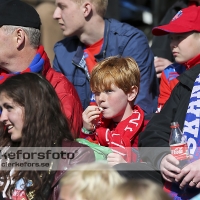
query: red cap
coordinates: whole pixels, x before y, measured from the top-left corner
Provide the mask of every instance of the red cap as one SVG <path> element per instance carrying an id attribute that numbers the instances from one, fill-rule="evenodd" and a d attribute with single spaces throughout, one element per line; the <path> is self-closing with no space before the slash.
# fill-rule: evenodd
<path id="1" fill-rule="evenodd" d="M 152 28 L 152 34 L 158 36 L 167 35 L 165 34 L 174 33 L 182 33 L 194 31 L 200 32 L 200 6 L 190 6 L 186 8 L 179 11 L 172 19 L 168 24 Z"/>

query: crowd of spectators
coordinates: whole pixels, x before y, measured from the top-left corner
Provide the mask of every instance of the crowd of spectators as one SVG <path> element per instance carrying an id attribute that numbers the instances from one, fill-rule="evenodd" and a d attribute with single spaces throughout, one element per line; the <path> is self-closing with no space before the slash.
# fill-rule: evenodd
<path id="1" fill-rule="evenodd" d="M 195 198 L 200 192 L 199 144 L 200 140 L 199 104 L 200 94 L 200 29 L 198 25 L 200 21 L 200 0 L 177 0 L 164 17 L 160 25 L 153 28 L 151 33 L 155 35 L 151 48 L 143 31 L 127 23 L 121 22 L 115 19 L 105 17 L 108 6 L 108 0 L 1 0 L 0 5 L 0 144 L 1 149 L 0 170 L 0 199 L 27 200 L 90 200 L 97 199 L 138 200 L 148 198 L 153 200 L 185 200 Z M 188 154 L 186 166 L 180 167 L 180 161 L 171 154 L 169 143 L 172 122 L 178 122 L 187 142 Z M 97 154 L 101 154 L 101 162 L 97 161 Z M 103 147 L 109 149 L 108 153 L 103 152 Z M 33 161 L 34 155 L 39 157 Z M 41 149 L 45 150 L 44 154 Z"/>

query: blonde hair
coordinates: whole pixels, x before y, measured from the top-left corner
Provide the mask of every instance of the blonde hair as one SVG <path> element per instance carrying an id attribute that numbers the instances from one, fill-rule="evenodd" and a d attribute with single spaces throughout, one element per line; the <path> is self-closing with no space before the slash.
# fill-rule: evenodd
<path id="1" fill-rule="evenodd" d="M 111 89 L 111 85 L 113 84 L 124 91 L 125 94 L 128 94 L 131 90 L 132 86 L 137 86 L 137 87 L 139 91 L 140 77 L 140 73 L 139 68 L 136 62 L 133 58 L 129 57 L 124 57 L 126 58 L 114 56 L 112 57 L 108 57 L 107 59 L 100 61 L 92 71 L 91 75 L 90 84 L 91 90 L 94 92 L 100 92 L 104 91 L 109 90 Z"/>
<path id="2" fill-rule="evenodd" d="M 94 162 L 95 163 L 84 164 L 78 165 L 65 173 L 61 180 L 60 179 L 59 187 L 68 186 L 70 187 L 69 195 L 76 198 L 76 200 L 84 200 L 82 199 L 91 200 L 102 200 L 102 196 L 105 196 L 108 192 L 112 188 L 118 184 L 122 183 L 126 180 L 125 179 L 119 175 L 116 171 L 107 164 L 106 163 Z"/>
<path id="3" fill-rule="evenodd" d="M 108 198 L 110 200 L 125 200 L 129 198 L 129 199 L 138 200 L 142 200 L 146 199 L 151 200 L 173 200 L 167 195 L 169 194 L 165 193 L 161 187 L 155 183 L 149 180 L 141 179 L 142 180 L 137 179 L 139 180 L 130 180 L 124 183 L 118 185 L 109 193 Z"/>
<path id="4" fill-rule="evenodd" d="M 99 15 L 103 17 L 105 16 L 108 4 L 108 0 L 89 0 L 92 4 L 93 2 L 96 10 L 96 11 Z M 79 4 L 81 4 L 86 0 L 72 0 Z"/>

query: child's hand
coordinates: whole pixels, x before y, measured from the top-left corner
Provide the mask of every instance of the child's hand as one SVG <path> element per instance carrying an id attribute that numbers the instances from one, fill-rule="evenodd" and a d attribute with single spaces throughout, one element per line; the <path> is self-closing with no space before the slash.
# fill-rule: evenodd
<path id="1" fill-rule="evenodd" d="M 107 160 L 108 164 L 112 166 L 113 166 L 120 163 L 127 163 L 123 158 L 122 156 L 116 153 L 110 153 L 109 155 L 108 153 Z"/>
<path id="2" fill-rule="evenodd" d="M 97 123 L 95 123 L 97 118 L 99 117 L 102 111 L 101 112 L 98 106 L 88 106 L 82 114 L 83 123 L 83 127 L 88 130 L 91 131 L 93 131 L 95 126 L 93 126 Z"/>

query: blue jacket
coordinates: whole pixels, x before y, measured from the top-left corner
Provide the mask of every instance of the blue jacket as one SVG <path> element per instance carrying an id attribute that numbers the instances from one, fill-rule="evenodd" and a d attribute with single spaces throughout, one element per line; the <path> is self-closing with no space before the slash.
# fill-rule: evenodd
<path id="1" fill-rule="evenodd" d="M 125 57 L 129 56 L 134 58 L 138 64 L 140 69 L 141 76 L 140 91 L 135 102 L 138 105 L 144 110 L 145 114 L 149 114 L 155 112 L 157 107 L 158 87 L 158 82 L 156 77 L 156 73 L 154 67 L 154 57 L 149 47 L 148 42 L 143 32 L 134 27 L 124 23 L 118 21 L 113 19 L 106 19 L 105 22 L 104 40 L 102 48 L 99 54 L 95 56 L 96 60 L 99 61 L 107 57 L 119 55 Z M 62 73 L 72 82 L 76 89 L 79 95 L 82 104 L 84 109 L 88 106 L 90 102 L 91 92 L 89 82 L 89 76 L 83 53 L 84 48 L 84 44 L 80 42 L 77 37 L 69 37 L 57 43 L 54 48 L 55 56 L 53 64 L 53 68 L 57 71 Z"/>

